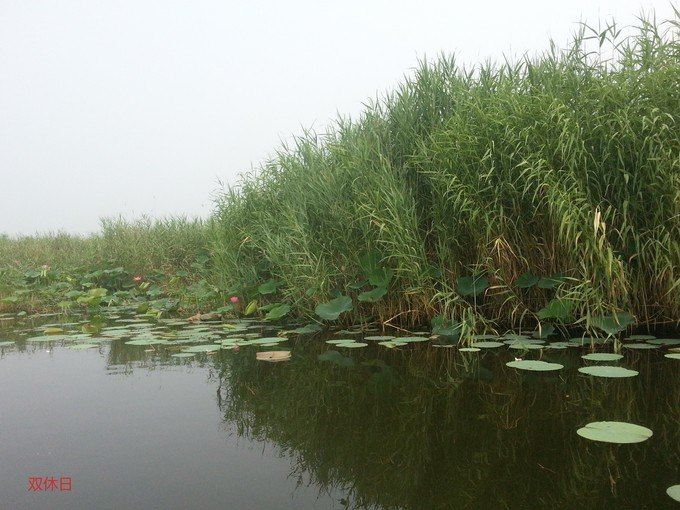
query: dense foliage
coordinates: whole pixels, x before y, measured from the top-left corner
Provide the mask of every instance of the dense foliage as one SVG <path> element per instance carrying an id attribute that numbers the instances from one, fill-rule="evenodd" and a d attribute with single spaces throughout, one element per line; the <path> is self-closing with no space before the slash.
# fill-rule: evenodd
<path id="1" fill-rule="evenodd" d="M 342 119 L 324 135 L 307 133 L 223 196 L 218 203 L 215 263 L 222 282 L 238 283 L 245 294 L 256 295 L 257 284 L 270 277 L 279 281 L 278 298 L 309 314 L 320 303 L 344 294 L 354 297 L 373 292 L 353 309 L 358 315 L 377 315 L 383 320 L 415 322 L 441 314 L 479 327 L 481 322 L 520 324 L 545 318 L 568 322 L 625 311 L 634 314 L 639 322 L 659 323 L 680 318 L 680 138 L 680 50 L 677 20 L 659 24 L 646 21 L 626 36 L 613 25 L 599 32 L 584 27 L 567 50 L 552 48 L 543 55 L 500 66 L 484 65 L 474 69 L 459 68 L 450 57 L 424 64 L 393 93 L 372 102 L 358 120 Z M 377 256 L 378 267 L 394 276 L 382 286 L 373 283 L 361 258 Z"/>

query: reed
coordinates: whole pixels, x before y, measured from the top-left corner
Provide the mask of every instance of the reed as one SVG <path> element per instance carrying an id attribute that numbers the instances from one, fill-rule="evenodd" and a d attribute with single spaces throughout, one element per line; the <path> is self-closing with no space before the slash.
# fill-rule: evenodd
<path id="1" fill-rule="evenodd" d="M 374 249 L 397 275 L 384 299 L 358 308 L 358 314 L 373 314 L 383 320 L 418 322 L 442 312 L 474 322 L 519 324 L 530 318 L 556 294 L 539 289 L 523 293 L 512 284 L 526 270 L 541 275 L 562 274 L 569 278 L 556 295 L 577 302 L 577 316 L 632 310 L 639 322 L 677 321 L 680 316 L 680 139 L 680 82 L 678 17 L 662 23 L 641 18 L 637 27 L 621 30 L 612 24 L 599 31 L 583 25 L 568 48 L 561 50 L 554 44 L 542 55 L 500 65 L 484 64 L 468 70 L 447 57 L 424 63 L 393 92 L 369 102 L 359 119 L 338 119 L 325 134 L 306 132 L 219 198 L 214 227 L 216 276 L 224 285 L 237 283 L 247 296 L 262 279 L 273 276 L 283 281 L 280 298 L 293 302 L 299 310 L 310 313 L 316 304 L 363 277 L 358 258 Z M 487 273 L 492 284 L 482 299 L 472 301 L 456 293 L 456 278 L 479 272 Z"/>

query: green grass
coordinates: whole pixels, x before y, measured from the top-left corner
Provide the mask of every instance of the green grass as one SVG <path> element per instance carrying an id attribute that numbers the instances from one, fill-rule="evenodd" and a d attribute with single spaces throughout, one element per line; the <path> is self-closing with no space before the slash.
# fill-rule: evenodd
<path id="1" fill-rule="evenodd" d="M 283 282 L 275 299 L 292 303 L 296 310 L 311 314 L 316 304 L 328 300 L 336 291 L 357 295 L 347 286 L 365 278 L 359 258 L 377 250 L 384 265 L 396 273 L 385 298 L 356 307 L 352 319 L 370 314 L 384 321 L 419 322 L 439 314 L 460 319 L 479 331 L 485 324 L 517 325 L 536 322 L 536 313 L 553 298 L 574 302 L 573 319 L 624 310 L 632 312 L 641 324 L 671 322 L 680 319 L 680 125 L 680 50 L 677 18 L 661 24 L 641 19 L 638 27 L 625 32 L 611 26 L 599 33 L 584 27 L 569 47 L 511 63 L 464 69 L 449 57 L 424 63 L 393 92 L 370 102 L 358 120 L 339 119 L 326 134 L 305 133 L 219 198 L 214 224 L 216 277 L 222 286 L 238 284 L 245 296 L 257 296 L 255 285 L 273 276 Z M 561 273 L 568 278 L 554 290 L 517 288 L 512 282 L 528 270 L 542 277 Z M 477 273 L 487 274 L 491 283 L 484 296 L 473 299 L 458 294 L 455 280 Z"/>
<path id="2" fill-rule="evenodd" d="M 0 236 L 0 266 L 25 268 L 46 265 L 64 267 L 81 267 L 93 270 L 108 267 L 122 266 L 133 272 L 142 273 L 154 270 L 187 268 L 195 260 L 198 253 L 207 248 L 208 240 L 208 226 L 203 220 L 180 217 L 156 220 L 144 217 L 133 221 L 128 221 L 121 218 L 105 218 L 101 220 L 101 232 L 90 236 L 79 236 L 62 233 L 57 233 L 18 237 Z"/>
<path id="3" fill-rule="evenodd" d="M 100 233 L 89 236 L 77 236 L 61 233 L 17 237 L 0 236 L 0 311 L 43 311 L 63 308 L 66 301 L 75 304 L 75 293 L 101 287 L 108 289 L 107 299 L 117 303 L 127 299 L 153 301 L 164 296 L 181 300 L 181 305 L 191 310 L 197 310 L 216 297 L 216 292 L 204 280 L 209 268 L 209 222 L 175 217 L 161 220 L 145 218 L 129 221 L 119 218 L 102 220 Z M 134 276 L 142 277 L 142 286 L 134 280 Z"/>

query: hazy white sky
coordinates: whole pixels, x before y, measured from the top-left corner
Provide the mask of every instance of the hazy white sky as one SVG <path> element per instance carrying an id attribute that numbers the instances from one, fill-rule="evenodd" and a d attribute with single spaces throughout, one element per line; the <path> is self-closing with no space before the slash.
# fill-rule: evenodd
<path id="1" fill-rule="evenodd" d="M 658 18 L 669 18 L 673 7 L 666 1 L 588 0 L 442 1 L 358 0 L 327 1 L 91 0 L 0 0 L 0 231 L 12 234 L 54 230 L 82 233 L 97 230 L 99 217 L 122 214 L 126 216 L 183 214 L 207 216 L 220 181 L 227 183 L 271 154 L 280 141 L 308 126 L 321 130 L 337 113 L 357 114 L 366 99 L 395 85 L 423 56 L 454 51 L 464 63 L 544 49 L 550 37 L 565 44 L 579 19 L 594 22 L 614 16 L 619 23 L 631 23 L 641 10 L 655 8 Z"/>

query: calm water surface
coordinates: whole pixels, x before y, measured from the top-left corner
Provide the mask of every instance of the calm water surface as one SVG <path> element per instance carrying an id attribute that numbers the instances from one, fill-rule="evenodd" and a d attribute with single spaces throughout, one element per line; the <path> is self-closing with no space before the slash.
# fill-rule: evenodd
<path id="1" fill-rule="evenodd" d="M 171 357 L 181 346 L 125 346 L 126 337 L 102 341 L 97 348 L 78 351 L 67 348 L 73 341 L 26 343 L 25 338 L 41 334 L 35 323 L 12 320 L 0 328 L 0 340 L 16 340 L 13 346 L 0 347 L 0 509 L 341 509 L 346 508 L 459 509 L 648 509 L 680 507 L 665 494 L 666 487 L 680 482 L 680 393 L 678 389 L 680 361 L 664 358 L 665 350 L 627 351 L 618 364 L 641 372 L 629 379 L 599 379 L 577 373 L 584 351 L 572 348 L 543 355 L 543 359 L 566 365 L 560 372 L 539 374 L 519 371 L 504 366 L 519 353 L 503 348 L 466 354 L 421 343 L 390 351 L 372 342 L 364 349 L 344 349 L 325 344 L 326 335 L 295 337 L 281 347 L 293 350 L 290 361 L 272 364 L 255 361 L 256 346 L 181 359 Z M 586 441 L 575 430 L 591 421 L 626 421 L 650 427 L 655 435 L 644 443 L 618 446 Z M 29 491 L 29 477 L 71 477 L 72 491 Z M 319 361 L 317 357 L 332 348 L 342 353 L 343 359 Z M 205 325 L 207 334 L 225 336 L 223 325 Z M 251 323 L 249 331 L 276 334 Z M 182 326 L 165 324 L 164 329 L 182 330 Z M 156 324 L 136 329 L 151 331 Z M 540 357 L 532 351 L 526 358 Z"/>

